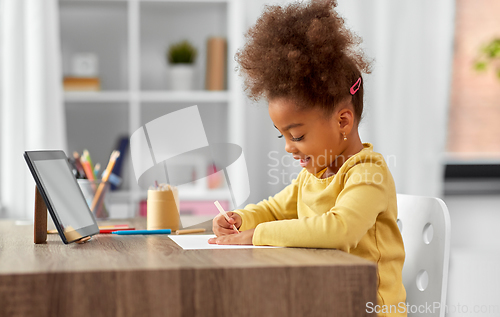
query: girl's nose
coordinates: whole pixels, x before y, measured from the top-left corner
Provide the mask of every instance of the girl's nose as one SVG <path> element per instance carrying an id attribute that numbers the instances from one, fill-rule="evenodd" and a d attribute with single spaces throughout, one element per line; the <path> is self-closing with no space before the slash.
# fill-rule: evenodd
<path id="1" fill-rule="evenodd" d="M 292 154 L 296 153 L 297 151 L 296 147 L 290 142 L 287 141 L 285 147 L 285 151 Z"/>

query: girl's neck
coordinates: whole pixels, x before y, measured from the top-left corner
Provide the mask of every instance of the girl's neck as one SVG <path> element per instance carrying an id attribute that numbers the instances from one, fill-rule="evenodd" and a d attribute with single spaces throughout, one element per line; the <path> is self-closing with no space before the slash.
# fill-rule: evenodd
<path id="1" fill-rule="evenodd" d="M 326 178 L 336 174 L 341 167 L 349 158 L 358 153 L 364 148 L 358 133 L 357 134 L 357 130 L 356 133 L 352 133 L 345 142 L 348 142 L 347 146 L 342 153 L 339 154 L 331 165 L 327 167 L 327 169 L 320 178 Z"/>

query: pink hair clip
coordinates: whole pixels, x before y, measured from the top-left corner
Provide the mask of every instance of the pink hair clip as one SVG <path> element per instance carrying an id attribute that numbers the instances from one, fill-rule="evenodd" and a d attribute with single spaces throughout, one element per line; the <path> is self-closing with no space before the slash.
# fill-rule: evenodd
<path id="1" fill-rule="evenodd" d="M 359 77 L 355 84 L 350 88 L 350 92 L 352 96 L 353 95 L 359 90 L 361 83 L 361 77 Z"/>

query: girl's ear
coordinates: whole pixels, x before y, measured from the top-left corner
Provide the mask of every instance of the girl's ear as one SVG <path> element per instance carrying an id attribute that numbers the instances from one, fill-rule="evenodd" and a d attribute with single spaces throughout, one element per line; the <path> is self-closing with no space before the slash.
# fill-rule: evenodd
<path id="1" fill-rule="evenodd" d="M 354 120 L 355 120 L 353 111 L 348 108 L 344 108 L 339 111 L 337 116 L 339 125 L 340 132 L 344 132 L 348 135 L 350 133 L 354 125 Z"/>

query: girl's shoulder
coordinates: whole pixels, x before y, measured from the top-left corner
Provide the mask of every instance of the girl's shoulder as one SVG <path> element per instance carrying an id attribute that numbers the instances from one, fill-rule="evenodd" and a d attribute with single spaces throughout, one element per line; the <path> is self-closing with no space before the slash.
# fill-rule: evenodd
<path id="1" fill-rule="evenodd" d="M 383 165 L 387 165 L 385 161 L 384 156 L 380 153 L 374 151 L 372 143 L 363 143 L 364 149 L 359 152 L 347 158 L 346 159 L 344 164 L 341 168 L 347 167 L 349 168 L 359 164 L 372 164 Z"/>
<path id="2" fill-rule="evenodd" d="M 395 200 L 395 186 L 394 179 L 384 156 L 380 153 L 374 151 L 372 145 L 368 143 L 364 143 L 364 149 L 346 161 L 337 174 L 339 184 L 344 184 L 344 186 L 353 185 L 358 185 L 362 184 L 371 186 L 376 185 L 380 188 L 384 188 L 385 192 L 394 194 L 393 196 Z M 386 159 L 392 164 L 394 164 L 390 155 Z"/>
<path id="3" fill-rule="evenodd" d="M 305 182 L 309 183 L 313 181 L 324 183 L 329 183 L 332 179 L 341 175 L 343 177 L 348 176 L 354 173 L 377 173 L 382 172 L 385 174 L 390 173 L 383 155 L 373 150 L 373 145 L 370 143 L 363 143 L 363 149 L 359 152 L 351 156 L 345 158 L 345 162 L 336 174 L 326 178 L 322 178 L 320 177 L 326 168 L 316 174 L 309 173 L 305 168 L 301 170 L 296 179 L 298 183 Z"/>

